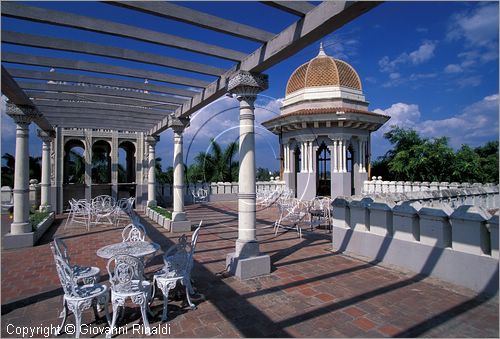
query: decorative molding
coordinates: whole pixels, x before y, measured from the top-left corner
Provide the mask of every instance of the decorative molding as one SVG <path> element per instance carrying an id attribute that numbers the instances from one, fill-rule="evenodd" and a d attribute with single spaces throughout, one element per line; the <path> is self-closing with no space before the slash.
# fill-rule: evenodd
<path id="1" fill-rule="evenodd" d="M 150 146 L 155 147 L 156 143 L 160 140 L 160 136 L 156 135 L 147 135 L 145 138 L 145 142 Z"/>
<path id="2" fill-rule="evenodd" d="M 183 133 L 185 129 L 185 128 L 189 127 L 190 123 L 190 119 L 189 118 L 181 117 L 177 118 L 173 117 L 171 117 L 170 123 L 170 127 L 172 128 L 175 133 Z"/>
<path id="3" fill-rule="evenodd" d="M 37 135 L 44 143 L 49 144 L 53 140 L 55 136 L 51 133 L 46 133 L 48 132 L 38 129 L 37 130 Z"/>
<path id="4" fill-rule="evenodd" d="M 266 74 L 254 73 L 240 70 L 231 76 L 231 77 L 227 83 L 227 91 L 232 94 L 235 94 L 237 99 L 240 101 L 247 101 L 251 106 L 257 95 L 262 91 L 268 89 L 268 75 Z"/>

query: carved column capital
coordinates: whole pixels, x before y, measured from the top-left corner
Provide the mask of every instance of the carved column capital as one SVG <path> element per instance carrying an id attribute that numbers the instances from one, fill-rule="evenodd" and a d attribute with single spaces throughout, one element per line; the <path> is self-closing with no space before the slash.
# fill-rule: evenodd
<path id="1" fill-rule="evenodd" d="M 157 135 L 149 135 L 145 137 L 145 142 L 150 146 L 155 147 L 156 143 L 160 140 L 160 137 Z"/>
<path id="2" fill-rule="evenodd" d="M 232 94 L 235 94 L 237 99 L 246 101 L 255 100 L 256 96 L 262 91 L 268 89 L 268 75 L 264 74 L 254 73 L 240 70 L 231 76 L 227 84 L 227 91 Z"/>
<path id="3" fill-rule="evenodd" d="M 51 133 L 38 129 L 37 130 L 37 135 L 44 143 L 48 144 L 52 143 L 51 142 L 55 137 L 55 133 Z"/>
<path id="4" fill-rule="evenodd" d="M 32 121 L 36 118 L 43 116 L 39 111 L 34 108 L 29 106 L 17 105 L 11 103 L 7 103 L 7 113 L 15 122 L 17 124 L 25 128 L 27 128 Z"/>
<path id="5" fill-rule="evenodd" d="M 171 123 L 170 125 L 174 132 L 177 133 L 183 133 L 185 129 L 185 128 L 189 127 L 190 121 L 190 119 L 188 118 L 182 117 L 184 118 L 173 118 L 171 119 Z"/>

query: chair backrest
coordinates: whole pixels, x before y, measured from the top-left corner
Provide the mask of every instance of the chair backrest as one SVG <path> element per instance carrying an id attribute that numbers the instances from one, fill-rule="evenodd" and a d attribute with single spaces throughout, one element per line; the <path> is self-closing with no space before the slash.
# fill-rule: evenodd
<path id="1" fill-rule="evenodd" d="M 140 224 L 135 224 L 133 223 L 128 225 L 124 228 L 122 232 L 122 236 L 123 242 L 129 242 L 144 241 L 145 239 L 145 231 L 144 227 Z"/>
<path id="2" fill-rule="evenodd" d="M 178 243 L 171 247 L 165 253 L 163 257 L 164 266 L 163 270 L 165 271 L 168 276 L 181 276 L 185 274 L 188 268 L 189 264 L 189 254 L 187 250 L 187 239 L 184 233 L 179 239 Z"/>
<path id="3" fill-rule="evenodd" d="M 58 251 L 52 243 L 50 245 L 54 258 L 56 266 L 57 273 L 61 283 L 63 289 L 65 294 L 69 296 L 78 297 L 78 294 L 76 290 L 76 282 L 74 278 L 73 270 L 70 265 L 66 261 L 66 260 L 59 255 Z"/>
<path id="4" fill-rule="evenodd" d="M 193 258 L 195 251 L 196 246 L 199 234 L 202 224 L 203 221 L 201 220 L 198 227 L 197 228 L 193 233 L 191 239 L 190 250 L 189 254 L 187 270 L 188 272 L 192 269 L 193 265 Z"/>
<path id="5" fill-rule="evenodd" d="M 133 287 L 138 281 L 138 286 L 142 287 L 144 267 L 142 261 L 138 258 L 129 255 L 121 254 L 122 255 L 117 255 L 109 259 L 107 265 L 107 269 L 109 276 L 109 280 L 112 286 L 112 289 L 118 292 L 131 292 Z"/>
<path id="6" fill-rule="evenodd" d="M 116 205 L 116 201 L 110 196 L 106 195 L 101 195 L 92 199 L 91 206 L 92 204 L 92 208 L 98 211 L 105 211 L 113 209 Z"/>
<path id="7" fill-rule="evenodd" d="M 70 258 L 67 246 L 62 239 L 58 237 L 54 237 L 53 242 L 53 246 L 57 254 L 58 255 L 66 261 L 69 266 L 70 264 Z"/>

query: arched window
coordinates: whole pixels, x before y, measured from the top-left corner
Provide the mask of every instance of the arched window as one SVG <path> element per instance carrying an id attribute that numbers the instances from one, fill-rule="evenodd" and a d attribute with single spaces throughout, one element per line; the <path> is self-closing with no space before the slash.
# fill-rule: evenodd
<path id="1" fill-rule="evenodd" d="M 136 181 L 135 162 L 135 147 L 133 143 L 129 141 L 124 141 L 120 143 L 118 151 L 118 183 L 132 183 Z"/>
<path id="2" fill-rule="evenodd" d="M 93 144 L 92 149 L 92 183 L 97 184 L 106 184 L 111 182 L 111 155 L 110 157 L 111 149 L 109 143 L 103 140 L 99 140 Z"/>
<path id="3" fill-rule="evenodd" d="M 64 184 L 85 184 L 85 159 L 84 157 L 85 147 L 84 143 L 80 140 L 69 140 L 65 145 L 64 173 Z"/>
<path id="4" fill-rule="evenodd" d="M 331 193 L 331 173 L 330 168 L 331 156 L 330 152 L 323 141 L 317 152 L 317 172 L 316 170 L 317 178 L 317 196 L 329 196 Z"/>

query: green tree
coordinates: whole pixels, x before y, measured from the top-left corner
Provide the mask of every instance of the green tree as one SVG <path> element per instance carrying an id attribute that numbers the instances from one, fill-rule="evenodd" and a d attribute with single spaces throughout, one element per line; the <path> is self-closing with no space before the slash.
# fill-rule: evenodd
<path id="1" fill-rule="evenodd" d="M 421 137 L 415 130 L 393 126 L 391 130 L 383 135 L 392 144 L 392 148 L 383 156 L 374 161 L 371 172 L 372 176 L 382 176 L 384 180 L 421 181 L 427 181 L 490 182 L 498 183 L 498 141 L 487 143 L 483 146 L 473 149 L 465 144 L 455 153 L 448 143 L 448 139 L 444 137 L 430 139 Z"/>
<path id="2" fill-rule="evenodd" d="M 5 153 L 2 157 L 4 161 L 5 165 L 1 167 L 2 173 L 1 179 L 2 181 L 2 186 L 8 186 L 13 187 L 14 183 L 15 161 L 15 157 L 9 153 Z M 29 179 L 36 179 L 39 183 L 41 180 L 41 157 L 35 157 L 29 156 Z"/>
<path id="3" fill-rule="evenodd" d="M 200 180 L 207 182 L 232 182 L 238 180 L 238 170 L 239 162 L 234 160 L 235 157 L 238 151 L 238 143 L 235 142 L 229 143 L 223 151 L 221 146 L 211 138 L 211 145 L 210 152 L 205 153 L 201 152 L 194 158 L 196 166 L 191 169 L 193 179 Z"/>
<path id="4" fill-rule="evenodd" d="M 69 183 L 74 183 L 83 184 L 85 181 L 85 162 L 84 157 L 73 149 L 69 150 L 68 163 L 68 179 L 67 179 Z"/>

